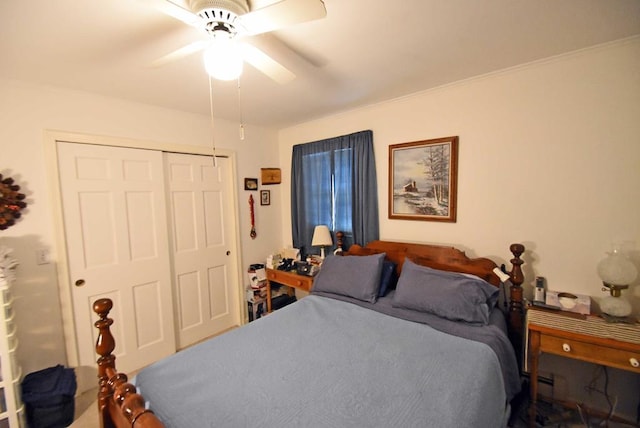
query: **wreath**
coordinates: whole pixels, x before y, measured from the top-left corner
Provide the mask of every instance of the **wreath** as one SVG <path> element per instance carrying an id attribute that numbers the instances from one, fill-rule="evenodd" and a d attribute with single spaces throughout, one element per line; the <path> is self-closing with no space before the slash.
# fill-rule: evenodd
<path id="1" fill-rule="evenodd" d="M 15 219 L 20 218 L 22 209 L 24 209 L 27 205 L 23 200 L 25 199 L 25 195 L 18 192 L 20 190 L 20 186 L 13 184 L 14 180 L 10 177 L 4 178 L 0 173 L 0 230 L 3 230 L 15 224 Z"/>

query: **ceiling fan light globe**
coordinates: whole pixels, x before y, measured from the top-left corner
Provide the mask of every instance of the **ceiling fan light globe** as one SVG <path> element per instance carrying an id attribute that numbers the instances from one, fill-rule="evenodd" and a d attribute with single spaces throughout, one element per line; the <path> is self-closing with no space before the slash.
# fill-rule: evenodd
<path id="1" fill-rule="evenodd" d="M 241 52 L 233 40 L 218 39 L 214 39 L 209 48 L 206 49 L 203 56 L 205 69 L 210 76 L 216 79 L 228 81 L 238 79 L 242 73 L 243 67 L 243 60 Z"/>

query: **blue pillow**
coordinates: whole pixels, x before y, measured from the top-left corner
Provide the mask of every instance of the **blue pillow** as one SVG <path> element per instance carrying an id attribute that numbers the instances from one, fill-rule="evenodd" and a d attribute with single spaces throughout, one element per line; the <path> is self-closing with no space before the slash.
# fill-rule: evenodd
<path id="1" fill-rule="evenodd" d="M 488 323 L 490 313 L 497 301 L 500 290 L 477 276 L 460 273 L 442 271 L 418 265 L 406 258 L 396 289 L 392 306 L 431 313 L 450 320 L 484 324 Z"/>
<path id="2" fill-rule="evenodd" d="M 396 267 L 396 263 L 388 260 L 384 260 L 382 268 L 378 297 L 382 297 L 386 295 L 387 291 L 395 287 L 397 282 L 397 276 L 395 271 Z"/>
<path id="3" fill-rule="evenodd" d="M 323 262 L 319 272 L 314 280 L 313 291 L 337 294 L 354 298 L 372 303 L 376 302 L 380 285 L 380 279 L 385 253 L 367 256 L 328 256 Z"/>

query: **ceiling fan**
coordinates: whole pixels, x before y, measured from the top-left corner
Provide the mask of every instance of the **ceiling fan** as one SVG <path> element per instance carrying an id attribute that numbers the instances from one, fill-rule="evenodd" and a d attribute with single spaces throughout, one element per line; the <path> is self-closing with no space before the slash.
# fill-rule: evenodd
<path id="1" fill-rule="evenodd" d="M 282 0 L 258 8 L 259 0 L 152 0 L 160 11 L 200 30 L 208 36 L 206 40 L 197 41 L 153 61 L 152 66 L 159 66 L 195 53 L 204 50 L 204 60 L 207 71 L 212 77 L 222 80 L 234 80 L 241 74 L 243 62 L 247 62 L 277 82 L 283 84 L 295 79 L 295 75 L 289 70 L 247 41 L 249 37 L 269 32 L 300 23 L 320 19 L 326 17 L 326 10 L 322 0 Z"/>

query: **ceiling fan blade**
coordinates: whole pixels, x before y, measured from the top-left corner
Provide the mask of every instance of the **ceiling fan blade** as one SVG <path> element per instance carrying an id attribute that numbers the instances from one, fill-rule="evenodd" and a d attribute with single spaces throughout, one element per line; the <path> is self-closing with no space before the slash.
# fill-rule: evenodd
<path id="1" fill-rule="evenodd" d="M 199 28 L 203 25 L 202 19 L 191 11 L 177 4 L 170 0 L 146 0 L 153 4 L 156 9 L 165 14 L 181 21 L 191 26 Z"/>
<path id="2" fill-rule="evenodd" d="M 322 0 L 283 0 L 260 9 L 245 14 L 240 17 L 242 24 L 245 28 L 248 35 L 255 35 L 276 30 L 287 26 L 319 19 L 326 17 L 326 11 L 325 6 Z"/>
<path id="3" fill-rule="evenodd" d="M 285 84 L 295 79 L 296 78 L 295 74 L 254 46 L 242 42 L 239 47 L 242 51 L 243 57 L 245 61 L 275 81 L 281 84 Z"/>
<path id="4" fill-rule="evenodd" d="M 150 65 L 152 67 L 159 67 L 168 63 L 178 60 L 195 53 L 206 48 L 209 42 L 203 40 L 201 41 L 197 41 L 183 47 L 172 52 L 153 61 Z"/>

